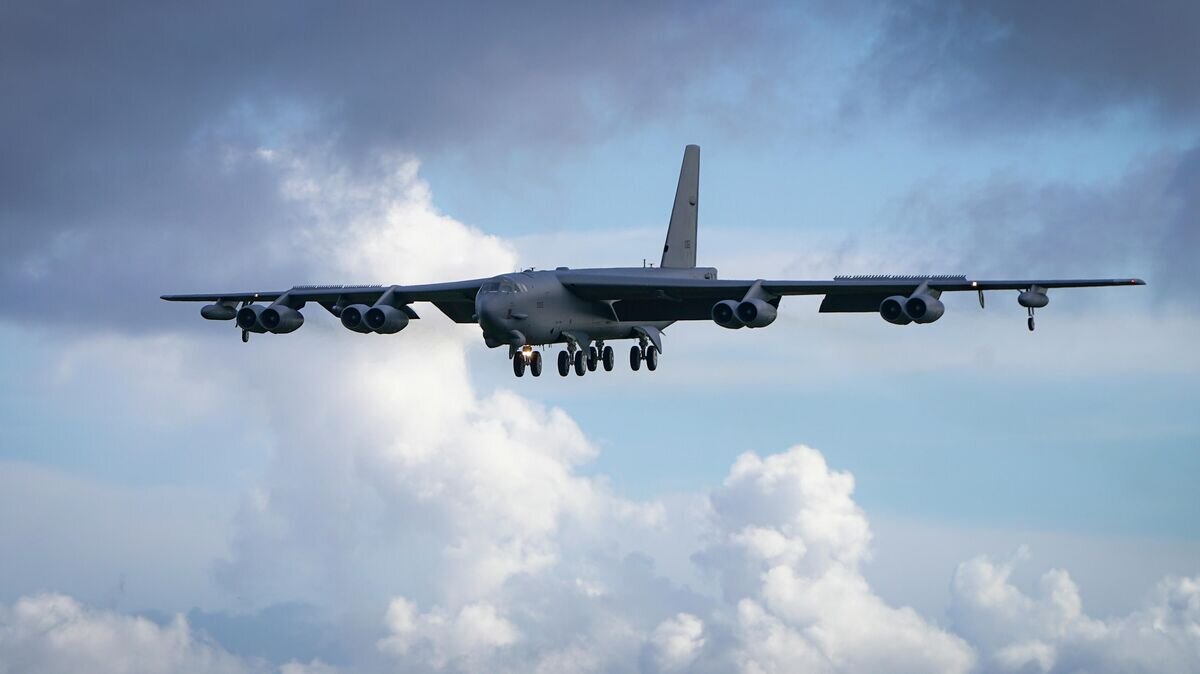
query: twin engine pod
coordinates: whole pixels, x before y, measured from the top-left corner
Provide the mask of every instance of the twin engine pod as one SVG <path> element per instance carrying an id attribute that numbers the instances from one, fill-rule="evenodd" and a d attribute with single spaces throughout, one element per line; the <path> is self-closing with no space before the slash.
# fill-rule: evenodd
<path id="1" fill-rule="evenodd" d="M 939 319 L 944 314 L 945 308 L 943 303 L 938 299 L 926 294 L 917 294 L 910 297 L 898 296 L 892 296 L 885 299 L 880 306 L 880 315 L 887 322 L 898 325 L 905 325 L 915 322 L 919 324 L 931 323 Z"/>
<path id="2" fill-rule="evenodd" d="M 404 329 L 409 323 L 409 317 L 403 310 L 387 305 L 369 307 L 363 304 L 347 306 L 341 310 L 340 319 L 344 327 L 352 331 L 362 333 L 394 334 Z"/>
<path id="3" fill-rule="evenodd" d="M 759 299 L 750 299 L 739 302 L 732 300 L 727 300 L 714 304 L 712 311 L 712 318 L 714 322 L 723 327 L 730 329 L 739 329 L 743 327 L 760 328 L 771 324 L 777 318 L 777 308 L 769 302 Z"/>
<path id="4" fill-rule="evenodd" d="M 304 317 L 298 310 L 282 305 L 274 304 L 265 307 L 252 304 L 244 307 L 237 311 L 236 320 L 238 327 L 248 332 L 284 334 L 292 332 L 300 328 L 304 322 Z"/>

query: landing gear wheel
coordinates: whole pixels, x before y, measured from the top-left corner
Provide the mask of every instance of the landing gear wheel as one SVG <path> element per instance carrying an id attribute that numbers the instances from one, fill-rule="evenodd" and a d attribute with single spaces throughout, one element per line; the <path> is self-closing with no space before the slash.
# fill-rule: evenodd
<path id="1" fill-rule="evenodd" d="M 597 369 L 599 358 L 599 353 L 596 347 L 589 347 L 586 363 L 587 368 L 590 373 Z"/>
<path id="2" fill-rule="evenodd" d="M 526 362 L 523 354 L 517 352 L 512 359 L 513 363 L 513 370 L 516 377 L 523 377 L 526 367 Z"/>
<path id="3" fill-rule="evenodd" d="M 582 350 L 576 350 L 574 357 L 574 369 L 577 376 L 583 376 L 586 372 L 586 359 Z"/>
<path id="4" fill-rule="evenodd" d="M 642 353 L 640 347 L 635 345 L 630 348 L 630 364 L 631 370 L 636 371 L 640 370 L 642 359 Z"/>
<path id="5" fill-rule="evenodd" d="M 241 341 L 244 343 L 248 343 L 249 339 L 249 331 L 247 330 L 242 330 L 241 333 Z"/>
<path id="6" fill-rule="evenodd" d="M 657 369 L 658 363 L 658 348 L 652 345 L 647 347 L 645 355 L 646 364 L 648 370 L 653 371 Z"/>
<path id="7" fill-rule="evenodd" d="M 530 355 L 529 366 L 532 376 L 536 377 L 540 377 L 543 367 L 541 352 L 535 351 Z"/>
<path id="8" fill-rule="evenodd" d="M 1028 331 L 1035 331 L 1035 321 L 1033 316 L 1030 316 L 1027 320 Z"/>
<path id="9" fill-rule="evenodd" d="M 570 354 L 566 351 L 560 351 L 557 360 L 559 374 L 564 377 L 568 375 L 571 368 L 571 359 Z"/>
<path id="10" fill-rule="evenodd" d="M 605 346 L 602 351 L 601 360 L 605 371 L 613 371 L 615 364 L 615 354 L 611 346 Z"/>

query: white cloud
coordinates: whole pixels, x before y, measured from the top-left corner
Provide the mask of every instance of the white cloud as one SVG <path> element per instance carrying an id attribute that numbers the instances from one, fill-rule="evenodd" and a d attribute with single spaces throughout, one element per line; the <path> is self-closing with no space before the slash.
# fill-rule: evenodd
<path id="1" fill-rule="evenodd" d="M 521 633 L 488 602 L 478 602 L 466 605 L 453 614 L 437 608 L 427 613 L 419 613 L 415 604 L 403 598 L 395 598 L 387 610 L 386 623 L 389 635 L 377 643 L 380 650 L 398 656 L 407 656 L 412 651 L 423 646 L 427 648 L 427 657 L 430 664 L 439 670 L 454 660 L 462 667 L 486 671 L 486 658 L 497 649 L 513 644 L 521 638 Z"/>
<path id="2" fill-rule="evenodd" d="M 87 609 L 67 596 L 46 594 L 23 598 L 10 607 L 0 607 L 0 672 L 18 674 L 48 674 L 60 672 L 88 672 L 94 674 L 153 674 L 164 673 L 215 674 L 243 674 L 269 671 L 268 667 L 238 659 L 192 632 L 184 619 L 179 615 L 162 627 L 146 619 Z"/>
<path id="3" fill-rule="evenodd" d="M 712 497 L 717 543 L 701 554 L 701 561 L 721 573 L 725 601 L 736 606 L 737 644 L 734 657 L 743 671 L 792 671 L 800 659 L 809 671 L 861 671 L 966 672 L 973 665 L 973 653 L 964 641 L 933 626 L 911 609 L 889 607 L 870 589 L 859 568 L 869 549 L 870 533 L 865 516 L 852 499 L 853 479 L 849 474 L 830 471 L 821 455 L 811 448 L 801 446 L 764 458 L 749 453 L 738 458 L 722 487 Z"/>
<path id="4" fill-rule="evenodd" d="M 705 644 L 703 621 L 693 615 L 686 613 L 679 613 L 674 617 L 659 624 L 650 636 L 650 642 L 654 649 L 656 662 L 661 670 L 666 671 L 684 670 L 691 665 Z"/>
<path id="5" fill-rule="evenodd" d="M 967 637 L 979 650 L 987 671 L 1092 672 L 1177 672 L 1200 671 L 1200 577 L 1163 579 L 1144 608 L 1128 615 L 1103 621 L 1086 615 L 1078 588 L 1065 570 L 1050 570 L 1040 578 L 1036 594 L 1030 595 L 1015 586 L 1010 579 L 1015 564 L 1023 555 L 1003 563 L 981 556 L 961 564 L 954 576 L 951 615 L 955 631 Z"/>

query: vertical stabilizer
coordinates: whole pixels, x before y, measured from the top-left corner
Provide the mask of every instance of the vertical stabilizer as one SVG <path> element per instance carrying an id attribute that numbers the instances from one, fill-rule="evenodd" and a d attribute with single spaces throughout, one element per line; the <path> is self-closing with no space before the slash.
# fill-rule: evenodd
<path id="1" fill-rule="evenodd" d="M 696 265 L 699 158 L 699 146 L 695 145 L 686 146 L 660 267 L 669 268 L 692 268 Z"/>

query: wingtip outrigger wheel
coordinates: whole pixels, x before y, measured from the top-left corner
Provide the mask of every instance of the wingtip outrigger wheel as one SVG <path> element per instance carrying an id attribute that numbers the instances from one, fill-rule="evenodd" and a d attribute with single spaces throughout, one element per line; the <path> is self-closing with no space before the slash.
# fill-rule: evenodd
<path id="1" fill-rule="evenodd" d="M 241 332 L 241 341 L 244 343 L 248 343 L 249 339 L 249 331 L 244 329 Z"/>

